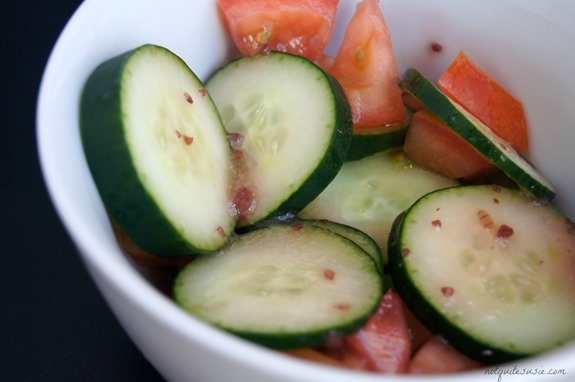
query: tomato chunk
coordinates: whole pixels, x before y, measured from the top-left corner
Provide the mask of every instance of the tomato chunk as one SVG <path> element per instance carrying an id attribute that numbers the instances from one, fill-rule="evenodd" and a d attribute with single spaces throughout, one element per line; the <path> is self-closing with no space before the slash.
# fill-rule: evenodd
<path id="1" fill-rule="evenodd" d="M 457 351 L 438 336 L 434 336 L 424 344 L 422 348 L 415 354 L 410 363 L 408 369 L 408 373 L 413 374 L 441 374 L 466 371 L 481 367 L 482 364 L 470 359 Z"/>
<path id="2" fill-rule="evenodd" d="M 225 28 L 242 55 L 251 55 L 265 53 L 269 51 L 281 51 L 299 55 L 314 61 L 321 57 L 333 31 L 335 17 L 337 10 L 338 0 L 219 0 L 218 4 L 221 17 Z"/>
<path id="3" fill-rule="evenodd" d="M 345 338 L 345 344 L 349 349 L 349 351 L 359 355 L 366 361 L 368 370 L 386 373 L 404 373 L 407 369 L 411 353 L 411 343 L 402 300 L 398 295 L 390 290 L 384 296 L 376 313 L 361 330 L 354 334 Z"/>
<path id="4" fill-rule="evenodd" d="M 427 341 L 433 337 L 433 335 L 425 325 L 418 319 L 409 308 L 405 307 L 404 309 L 406 316 L 406 320 L 409 330 L 411 342 L 411 347 L 412 353 L 420 349 Z"/>
<path id="5" fill-rule="evenodd" d="M 445 94 L 465 108 L 493 130 L 499 136 L 512 144 L 518 151 L 526 153 L 528 149 L 528 137 L 526 120 L 522 104 L 486 73 L 464 53 L 460 52 L 453 62 L 439 78 L 438 85 Z"/>
<path id="6" fill-rule="evenodd" d="M 405 156 L 416 164 L 434 171 L 453 179 L 464 178 L 468 180 L 497 172 L 497 167 L 475 149 L 428 110 L 420 110 L 413 115 L 412 121 L 407 131 L 404 147 Z"/>
<path id="7" fill-rule="evenodd" d="M 364 0 L 358 4 L 355 12 L 346 28 L 344 38 L 331 66 L 328 71 L 341 83 L 352 109 L 352 116 L 355 128 L 363 126 L 380 126 L 397 123 L 403 121 L 407 115 L 402 99 L 402 93 L 399 87 L 399 74 L 390 34 L 381 11 L 378 0 Z"/>

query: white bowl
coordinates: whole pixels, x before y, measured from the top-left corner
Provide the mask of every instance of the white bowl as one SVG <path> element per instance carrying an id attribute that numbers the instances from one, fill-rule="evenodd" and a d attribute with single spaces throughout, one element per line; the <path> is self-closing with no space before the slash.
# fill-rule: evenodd
<path id="1" fill-rule="evenodd" d="M 128 262 L 118 247 L 101 201 L 87 167 L 80 142 L 78 122 L 78 102 L 83 83 L 94 68 L 104 60 L 145 43 L 163 45 L 181 56 L 202 79 L 228 60 L 231 47 L 219 23 L 214 0 L 122 0 L 87 0 L 82 4 L 61 35 L 49 60 L 41 86 L 37 116 L 40 159 L 48 189 L 58 213 L 100 290 L 130 336 L 143 353 L 168 381 L 228 381 L 303 382 L 310 381 L 355 382 L 382 381 L 380 375 L 344 371 L 292 359 L 244 341 L 213 328 L 185 313 L 161 293 Z M 531 160 L 558 189 L 556 203 L 569 217 L 575 217 L 575 149 L 575 129 L 571 126 L 575 120 L 575 77 L 572 72 L 575 67 L 575 3 L 568 0 L 541 1 L 537 0 L 382 0 L 381 5 L 391 32 L 401 72 L 408 66 L 414 66 L 433 79 L 449 64 L 459 50 L 463 50 L 523 101 L 527 114 L 532 143 Z M 519 372 L 524 368 L 543 373 L 527 377 L 529 381 L 566 381 L 575 370 L 575 343 L 547 354 L 517 363 Z M 341 0 L 334 37 L 328 48 L 334 52 L 343 32 L 343 26 L 353 12 L 356 0 Z M 466 381 L 495 381 L 498 377 L 481 370 L 464 375 Z M 387 380 L 426 381 L 425 377 L 388 377 Z M 434 41 L 443 45 L 442 53 L 432 53 L 429 47 Z M 514 364 L 502 366 L 493 372 L 512 371 Z M 440 380 L 462 380 L 462 375 L 454 374 Z M 558 369 L 559 374 L 547 374 Z"/>

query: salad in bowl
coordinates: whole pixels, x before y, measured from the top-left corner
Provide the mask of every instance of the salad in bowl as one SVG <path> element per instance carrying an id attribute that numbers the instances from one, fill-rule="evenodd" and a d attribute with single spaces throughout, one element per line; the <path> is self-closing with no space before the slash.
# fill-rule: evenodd
<path id="1" fill-rule="evenodd" d="M 417 380 L 436 376 L 482 380 L 505 374 L 552 380 L 568 379 L 575 329 L 575 231 L 568 147 L 570 113 L 550 89 L 564 89 L 565 77 L 551 58 L 562 53 L 575 36 L 562 15 L 575 11 L 567 4 L 496 2 L 480 5 L 440 1 L 289 1 L 218 0 L 160 6 L 153 1 L 121 4 L 107 9 L 88 1 L 82 5 L 60 38 L 45 73 L 39 104 L 39 142 L 44 174 L 55 204 L 98 286 L 136 344 L 168 380 L 223 380 L 232 379 L 293 381 L 398 379 Z"/>

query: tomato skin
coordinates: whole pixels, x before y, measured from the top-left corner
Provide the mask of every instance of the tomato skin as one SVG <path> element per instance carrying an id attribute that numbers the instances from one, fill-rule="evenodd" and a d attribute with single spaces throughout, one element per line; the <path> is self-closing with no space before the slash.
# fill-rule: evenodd
<path id="1" fill-rule="evenodd" d="M 420 110 L 413 115 L 412 121 L 407 131 L 404 147 L 405 156 L 414 163 L 450 178 L 455 179 L 464 178 L 470 182 L 474 178 L 496 173 L 497 167 L 477 151 L 473 147 L 430 112 L 426 110 Z"/>
<path id="2" fill-rule="evenodd" d="M 351 352 L 359 355 L 366 361 L 368 370 L 384 373 L 404 373 L 407 369 L 411 353 L 411 342 L 402 300 L 397 294 L 390 290 L 385 293 L 377 312 L 370 319 L 365 326 L 356 333 L 345 338 L 345 344 Z"/>
<path id="3" fill-rule="evenodd" d="M 269 51 L 281 51 L 303 56 L 315 62 L 321 57 L 333 31 L 335 17 L 337 9 L 338 0 L 219 0 L 218 5 L 221 18 L 225 28 L 242 55 L 248 56 L 265 53 Z"/>
<path id="4" fill-rule="evenodd" d="M 354 127 L 387 125 L 403 121 L 407 115 L 402 99 L 401 91 L 399 87 L 399 74 L 390 34 L 381 11 L 378 0 L 363 0 L 358 4 L 355 12 L 346 28 L 344 38 L 331 66 L 328 71 L 341 83 L 352 109 Z"/>
<path id="5" fill-rule="evenodd" d="M 439 336 L 434 336 L 425 343 L 414 356 L 409 364 L 408 371 L 409 374 L 421 374 L 425 375 L 436 374 L 443 374 L 467 371 L 481 367 L 481 363 L 472 360 L 460 353 L 444 341 Z"/>
<path id="6" fill-rule="evenodd" d="M 511 143 L 518 151 L 526 153 L 529 145 L 526 120 L 522 104 L 486 73 L 463 52 L 460 52 L 452 63 L 439 78 L 438 85 L 443 92 L 473 114 L 502 138 Z"/>

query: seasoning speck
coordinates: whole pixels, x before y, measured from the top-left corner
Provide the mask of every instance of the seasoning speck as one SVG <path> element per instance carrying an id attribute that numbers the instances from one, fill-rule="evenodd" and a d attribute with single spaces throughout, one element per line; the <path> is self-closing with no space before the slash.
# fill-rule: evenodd
<path id="1" fill-rule="evenodd" d="M 194 102 L 192 97 L 191 96 L 188 92 L 185 92 L 184 94 L 184 98 L 188 103 L 193 104 L 193 102 Z"/>
<path id="2" fill-rule="evenodd" d="M 430 46 L 432 52 L 439 53 L 443 50 L 443 47 L 441 43 L 437 42 L 432 42 Z"/>
<path id="3" fill-rule="evenodd" d="M 329 269 L 325 269 L 323 273 L 325 279 L 329 280 L 333 280 L 335 276 L 335 272 L 333 270 Z"/>
<path id="4" fill-rule="evenodd" d="M 442 225 L 441 220 L 436 219 L 431 222 L 432 226 L 434 227 L 436 231 L 439 231 L 441 229 Z"/>
<path id="5" fill-rule="evenodd" d="M 497 237 L 500 238 L 507 238 L 513 235 L 514 231 L 512 228 L 504 224 L 500 226 L 497 232 Z"/>
<path id="6" fill-rule="evenodd" d="M 452 297 L 455 291 L 454 290 L 452 287 L 442 287 L 441 289 L 441 293 L 446 297 Z"/>

